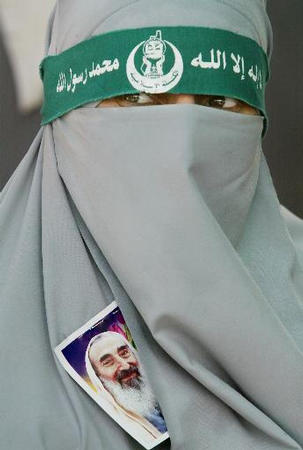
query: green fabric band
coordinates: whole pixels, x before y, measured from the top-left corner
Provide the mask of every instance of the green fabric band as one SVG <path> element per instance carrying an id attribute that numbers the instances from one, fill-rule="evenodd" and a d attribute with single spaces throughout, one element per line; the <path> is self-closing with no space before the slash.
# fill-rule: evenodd
<path id="1" fill-rule="evenodd" d="M 269 68 L 266 54 L 254 40 L 225 30 L 201 27 L 176 26 L 162 27 L 153 27 L 121 30 L 95 36 L 76 45 L 57 55 L 44 58 L 39 66 L 40 76 L 44 85 L 44 103 L 41 110 L 42 118 L 41 126 L 46 124 L 75 108 L 87 103 L 120 95 L 140 92 L 155 93 L 171 92 L 176 93 L 222 95 L 239 99 L 259 109 L 266 118 L 265 103 L 265 85 L 269 78 Z"/>

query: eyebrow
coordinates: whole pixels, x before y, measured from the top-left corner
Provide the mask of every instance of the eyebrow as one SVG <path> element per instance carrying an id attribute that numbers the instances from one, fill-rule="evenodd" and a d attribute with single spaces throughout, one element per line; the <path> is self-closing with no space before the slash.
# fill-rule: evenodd
<path id="1" fill-rule="evenodd" d="M 98 361 L 102 362 L 106 359 L 112 357 L 112 355 L 108 353 L 104 355 L 100 358 L 100 360 Z M 127 345 L 123 345 L 119 347 L 118 348 L 118 352 L 127 348 L 129 347 Z"/>

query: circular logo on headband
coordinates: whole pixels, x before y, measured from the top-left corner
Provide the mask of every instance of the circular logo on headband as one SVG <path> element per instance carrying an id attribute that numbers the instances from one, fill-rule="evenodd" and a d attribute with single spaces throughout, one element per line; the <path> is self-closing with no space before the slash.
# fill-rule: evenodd
<path id="1" fill-rule="evenodd" d="M 128 80 L 135 89 L 148 93 L 163 93 L 168 91 L 177 85 L 181 78 L 183 73 L 183 62 L 181 54 L 177 48 L 170 42 L 162 39 L 162 34 L 159 29 L 154 36 L 150 36 L 148 40 L 140 42 L 131 52 L 127 60 L 126 69 Z"/>

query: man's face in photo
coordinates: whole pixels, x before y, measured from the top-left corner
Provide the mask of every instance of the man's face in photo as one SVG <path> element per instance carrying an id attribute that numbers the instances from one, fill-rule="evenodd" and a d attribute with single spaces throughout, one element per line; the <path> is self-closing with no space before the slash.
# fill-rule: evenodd
<path id="1" fill-rule="evenodd" d="M 114 333 L 117 335 L 108 336 L 98 339 L 92 344 L 89 353 L 89 358 L 96 374 L 105 388 L 115 399 L 122 407 L 143 416 L 152 412 L 155 408 L 156 400 L 145 375 L 143 369 L 129 345 L 124 341 L 119 333 Z"/>
<path id="2" fill-rule="evenodd" d="M 96 341 L 92 346 L 89 353 L 89 357 L 96 373 L 101 379 L 113 382 L 119 383 L 122 388 L 127 387 L 140 388 L 141 376 L 139 368 L 139 363 L 135 356 L 128 345 L 124 341 L 117 332 L 117 336 L 108 337 Z"/>

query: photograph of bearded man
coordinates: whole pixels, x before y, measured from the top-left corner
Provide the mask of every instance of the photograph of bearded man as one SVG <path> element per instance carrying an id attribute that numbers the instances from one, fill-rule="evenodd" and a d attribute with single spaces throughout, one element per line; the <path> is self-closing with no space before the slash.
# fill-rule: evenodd
<path id="1" fill-rule="evenodd" d="M 87 348 L 85 360 L 87 374 L 88 374 L 92 384 L 98 393 L 107 396 L 107 399 L 111 398 L 111 402 L 119 412 L 124 412 L 127 416 L 132 418 L 137 422 L 141 423 L 144 428 L 148 427 L 150 431 L 155 437 L 159 437 L 159 433 L 165 433 L 167 430 L 163 416 L 151 388 L 138 357 L 137 352 L 128 340 L 121 334 L 117 332 L 105 331 L 93 337 L 90 341 Z"/>

